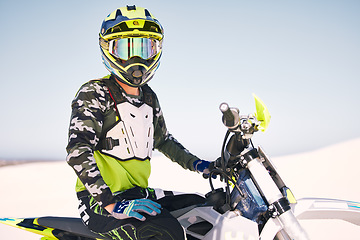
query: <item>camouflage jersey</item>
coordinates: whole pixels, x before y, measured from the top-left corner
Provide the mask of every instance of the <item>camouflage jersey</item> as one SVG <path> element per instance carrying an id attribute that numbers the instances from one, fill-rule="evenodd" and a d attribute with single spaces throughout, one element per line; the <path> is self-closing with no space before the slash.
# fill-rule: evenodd
<path id="1" fill-rule="evenodd" d="M 103 207 L 115 202 L 115 197 L 116 193 L 138 186 L 143 188 L 147 187 L 151 169 L 150 163 L 150 159 L 141 160 L 137 159 L 129 159 L 123 160 L 105 154 L 97 147 L 101 144 L 100 140 L 106 131 L 116 124 L 118 120 L 115 104 L 110 95 L 109 90 L 104 81 L 113 81 L 123 95 L 129 103 L 137 106 L 144 102 L 143 89 L 145 87 L 140 88 L 140 96 L 127 95 L 123 89 L 116 82 L 113 76 L 109 76 L 102 79 L 91 81 L 84 84 L 79 90 L 72 102 L 72 112 L 69 130 L 69 136 L 67 150 L 67 162 L 75 171 L 78 177 L 76 185 L 76 191 L 79 192 L 87 190 L 98 203 Z M 153 147 L 161 152 L 173 161 L 178 163 L 184 168 L 194 171 L 193 162 L 199 159 L 182 146 L 167 130 L 162 112 L 156 94 L 153 106 L 153 126 L 154 132 Z"/>

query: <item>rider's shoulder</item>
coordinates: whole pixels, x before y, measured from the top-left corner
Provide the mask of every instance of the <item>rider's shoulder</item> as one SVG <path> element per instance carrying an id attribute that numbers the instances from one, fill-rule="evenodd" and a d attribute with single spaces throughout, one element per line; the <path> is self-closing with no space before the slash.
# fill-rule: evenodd
<path id="1" fill-rule="evenodd" d="M 105 77 L 103 78 L 93 79 L 86 82 L 80 87 L 77 94 L 78 96 L 83 94 L 90 95 L 99 96 L 99 95 L 104 97 L 108 91 L 108 87 L 106 85 L 104 81 L 109 78 Z"/>
<path id="2" fill-rule="evenodd" d="M 90 80 L 82 85 L 81 88 L 85 87 L 86 88 L 92 88 L 94 89 L 103 88 L 107 90 L 107 88 L 106 81 L 110 79 L 109 76 L 104 76 L 106 77 L 94 79 Z"/>
<path id="3" fill-rule="evenodd" d="M 110 76 L 109 75 L 101 78 L 99 78 L 90 80 L 82 85 L 82 86 L 89 87 L 99 87 L 106 88 L 106 81 L 110 79 Z"/>

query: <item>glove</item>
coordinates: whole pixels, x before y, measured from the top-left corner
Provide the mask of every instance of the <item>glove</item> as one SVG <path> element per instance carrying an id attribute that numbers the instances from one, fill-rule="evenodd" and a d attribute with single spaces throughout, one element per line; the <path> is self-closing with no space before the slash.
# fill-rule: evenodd
<path id="1" fill-rule="evenodd" d="M 210 162 L 203 160 L 196 160 L 193 164 L 195 171 L 200 172 L 205 174 L 209 174 L 210 170 L 209 169 Z"/>
<path id="2" fill-rule="evenodd" d="M 203 174 L 204 179 L 205 178 L 209 178 L 210 172 L 213 168 L 213 162 L 211 162 L 203 160 L 196 160 L 193 164 L 195 171 L 204 173 Z M 213 175 L 212 178 L 216 179 L 216 175 Z"/>
<path id="3" fill-rule="evenodd" d="M 130 217 L 143 221 L 147 218 L 139 213 L 145 213 L 151 216 L 154 216 L 160 213 L 161 213 L 161 205 L 151 200 L 147 199 L 137 199 L 135 200 L 126 200 L 119 202 L 116 203 L 115 206 L 111 215 L 116 218 L 119 219 L 123 219 L 132 218 Z"/>

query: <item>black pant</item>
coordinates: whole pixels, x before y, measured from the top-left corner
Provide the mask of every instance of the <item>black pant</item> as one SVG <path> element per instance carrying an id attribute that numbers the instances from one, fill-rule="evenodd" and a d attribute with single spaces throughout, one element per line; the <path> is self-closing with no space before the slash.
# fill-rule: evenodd
<path id="1" fill-rule="evenodd" d="M 181 240 L 185 239 L 184 235 L 184 231 L 177 219 L 172 216 L 169 211 L 171 211 L 195 204 L 202 204 L 205 200 L 198 195 L 193 194 L 173 195 L 169 194 L 161 199 L 154 199 L 153 197 L 149 197 L 150 199 L 155 201 L 162 205 L 161 213 L 155 216 L 150 216 L 145 214 L 146 220 L 142 221 L 132 218 L 121 220 L 112 217 L 104 208 L 100 207 L 94 199 L 90 195 L 82 193 L 78 195 L 80 201 L 79 206 L 80 214 L 84 223 L 90 230 L 110 239 L 143 240 L 148 239 L 177 240 Z M 131 197 L 122 196 L 120 197 L 128 200 L 145 197 L 146 196 L 141 194 L 144 192 L 141 188 L 139 197 L 132 190 Z"/>

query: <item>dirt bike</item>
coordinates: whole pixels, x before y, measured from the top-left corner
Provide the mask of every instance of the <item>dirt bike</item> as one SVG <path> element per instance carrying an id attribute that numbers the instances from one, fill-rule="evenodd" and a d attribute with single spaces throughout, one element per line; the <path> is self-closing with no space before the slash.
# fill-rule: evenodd
<path id="1" fill-rule="evenodd" d="M 192 205 L 172 212 L 184 228 L 188 239 L 221 240 L 239 239 L 252 240 L 288 240 L 292 239 L 299 240 L 309 239 L 308 235 L 299 222 L 302 219 L 341 219 L 360 226 L 360 203 L 351 201 L 317 198 L 307 198 L 296 200 L 291 191 L 281 178 L 271 160 L 260 146 L 254 147 L 251 139 L 254 133 L 266 130 L 270 121 L 270 114 L 264 103 L 258 97 L 254 95 L 256 107 L 256 114 L 241 115 L 238 109 L 229 107 L 225 102 L 220 105 L 220 109 L 223 114 L 223 122 L 227 129 L 221 152 L 221 157 L 211 164 L 211 170 L 208 176 L 211 191 L 205 195 L 207 203 L 199 205 Z M 79 218 L 53 217 L 40 217 L 23 219 L 7 218 L 0 218 L 0 222 L 9 225 L 42 235 L 41 240 L 78 240 L 103 239 L 103 237 L 88 230 Z M 215 176 L 224 182 L 224 187 L 215 189 L 213 183 Z"/>

